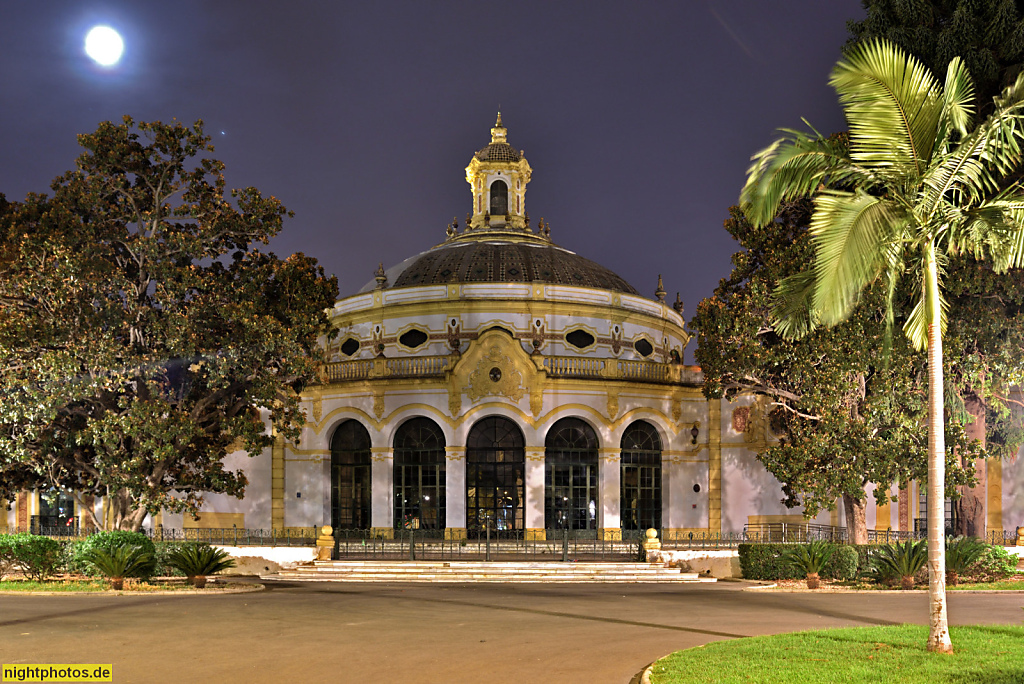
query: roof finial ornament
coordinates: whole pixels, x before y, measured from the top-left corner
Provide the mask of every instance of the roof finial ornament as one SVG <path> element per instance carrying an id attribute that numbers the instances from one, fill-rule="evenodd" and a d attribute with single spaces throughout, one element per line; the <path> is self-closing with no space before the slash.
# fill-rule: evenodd
<path id="1" fill-rule="evenodd" d="M 661 274 L 659 274 L 657 288 L 655 294 L 659 302 L 664 303 L 665 301 L 665 297 L 667 293 L 664 289 L 663 282 Z"/>
<path id="2" fill-rule="evenodd" d="M 499 108 L 496 120 L 495 126 L 491 129 L 492 137 L 491 143 L 507 143 L 507 130 L 503 125 L 500 110 Z"/>
<path id="3" fill-rule="evenodd" d="M 680 298 L 680 294 L 681 293 L 677 292 L 675 301 L 672 306 L 677 313 L 682 314 L 683 310 L 683 303 Z"/>
<path id="4" fill-rule="evenodd" d="M 453 217 L 452 223 L 448 224 L 447 229 L 447 234 L 449 238 L 453 237 L 457 234 L 458 228 L 458 222 L 456 217 Z"/>
<path id="5" fill-rule="evenodd" d="M 527 210 L 524 217 L 526 230 L 532 232 L 530 226 L 530 218 L 529 213 Z"/>
<path id="6" fill-rule="evenodd" d="M 385 271 L 383 267 L 382 261 L 375 273 L 376 287 L 377 290 L 382 290 L 388 287 L 388 279 Z"/>

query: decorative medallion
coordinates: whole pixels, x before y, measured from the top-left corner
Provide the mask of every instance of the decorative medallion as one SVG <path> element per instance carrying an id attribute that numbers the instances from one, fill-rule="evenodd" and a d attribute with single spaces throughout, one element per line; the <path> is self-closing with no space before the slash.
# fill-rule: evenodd
<path id="1" fill-rule="evenodd" d="M 673 421 L 677 423 L 681 421 L 682 415 L 682 396 L 677 394 L 672 397 L 671 410 L 671 414 Z"/>
<path id="2" fill-rule="evenodd" d="M 320 396 L 316 396 L 312 401 L 312 410 L 313 418 L 315 423 L 319 423 L 322 418 L 322 399 Z"/>
<path id="3" fill-rule="evenodd" d="M 610 420 L 614 420 L 618 414 L 619 410 L 619 400 L 618 393 L 610 390 L 607 395 L 607 414 Z"/>
<path id="4" fill-rule="evenodd" d="M 385 410 L 385 397 L 383 392 L 374 393 L 373 411 L 378 421 L 383 417 Z"/>
<path id="5" fill-rule="evenodd" d="M 471 400 L 476 401 L 483 397 L 497 395 L 507 397 L 513 401 L 518 402 L 525 394 L 522 379 L 522 375 L 514 366 L 510 358 L 504 354 L 498 345 L 492 345 L 480 360 L 475 369 L 470 375 L 467 392 Z"/>
<path id="6" fill-rule="evenodd" d="M 543 408 L 543 391 L 539 388 L 535 388 L 531 390 L 530 403 L 531 412 L 534 418 L 539 418 Z"/>
<path id="7" fill-rule="evenodd" d="M 462 402 L 462 393 L 456 388 L 451 388 L 449 392 L 449 413 L 453 418 L 457 417 L 461 414 Z"/>

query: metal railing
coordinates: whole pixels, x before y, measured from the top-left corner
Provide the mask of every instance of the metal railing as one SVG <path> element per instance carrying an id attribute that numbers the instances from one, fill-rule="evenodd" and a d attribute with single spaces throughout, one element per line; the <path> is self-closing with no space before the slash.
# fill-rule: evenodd
<path id="1" fill-rule="evenodd" d="M 202 542 L 215 545 L 234 546 L 315 546 L 319 528 L 315 526 L 278 529 L 224 528 L 195 528 L 175 529 L 158 526 L 154 528 L 144 528 L 140 531 L 156 542 Z M 93 527 L 71 527 L 62 526 L 35 526 L 0 529 L 0 533 L 14 533 L 23 532 L 60 539 L 73 540 L 82 539 L 101 531 Z"/>

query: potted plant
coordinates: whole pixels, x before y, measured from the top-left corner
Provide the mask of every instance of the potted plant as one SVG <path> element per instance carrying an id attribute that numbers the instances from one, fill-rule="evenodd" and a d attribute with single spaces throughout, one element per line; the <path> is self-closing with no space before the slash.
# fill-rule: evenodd
<path id="1" fill-rule="evenodd" d="M 224 551 L 205 544 L 185 544 L 170 552 L 167 558 L 167 563 L 172 567 L 182 572 L 190 583 L 197 589 L 205 588 L 207 576 L 235 566 L 235 561 Z"/>
<path id="2" fill-rule="evenodd" d="M 988 548 L 988 544 L 978 538 L 964 537 L 959 537 L 947 542 L 946 553 L 946 580 L 949 585 L 958 585 L 961 576 L 967 573 L 968 569 L 978 561 Z"/>
<path id="3" fill-rule="evenodd" d="M 888 584 L 894 583 L 898 577 L 902 589 L 907 590 L 913 589 L 915 584 L 915 576 L 924 565 L 927 560 L 927 544 L 926 540 L 913 541 L 909 540 L 901 544 L 889 544 L 882 547 L 873 555 L 871 560 L 874 576 L 877 581 Z"/>
<path id="4" fill-rule="evenodd" d="M 112 589 L 117 590 L 123 590 L 124 578 L 153 563 L 153 555 L 138 546 L 127 545 L 110 548 L 98 547 L 91 549 L 84 555 L 83 560 L 98 573 L 108 578 Z"/>
<path id="5" fill-rule="evenodd" d="M 820 587 L 820 573 L 831 558 L 835 550 L 835 546 L 824 540 L 815 540 L 805 544 L 799 545 L 785 552 L 783 559 L 789 568 L 804 575 L 807 588 L 812 590 Z"/>

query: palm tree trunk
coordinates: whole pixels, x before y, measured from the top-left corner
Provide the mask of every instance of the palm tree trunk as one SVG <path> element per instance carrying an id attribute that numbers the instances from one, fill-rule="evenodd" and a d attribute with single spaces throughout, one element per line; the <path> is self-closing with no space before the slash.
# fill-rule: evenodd
<path id="1" fill-rule="evenodd" d="M 928 442 L 928 504 L 927 509 L 930 631 L 927 646 L 929 651 L 948 653 L 953 651 L 948 627 L 945 580 L 944 508 L 945 490 L 944 475 L 945 455 L 944 430 L 943 361 L 941 327 L 941 304 L 938 287 L 938 274 L 933 245 L 927 245 L 925 259 L 926 274 L 923 293 L 928 317 L 928 367 L 929 389 Z"/>

